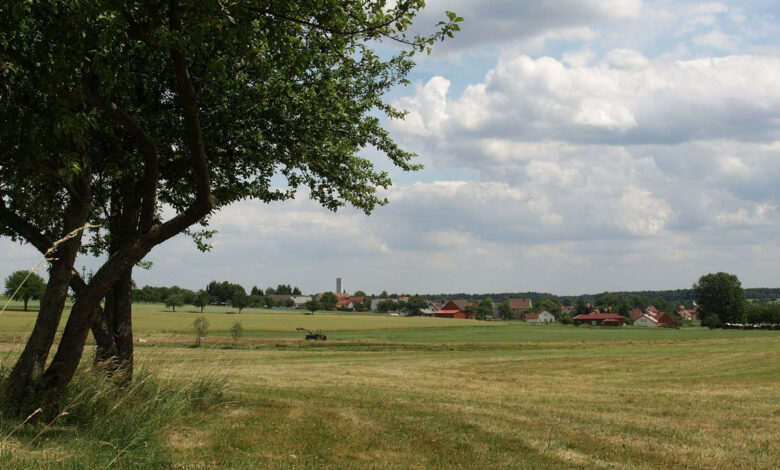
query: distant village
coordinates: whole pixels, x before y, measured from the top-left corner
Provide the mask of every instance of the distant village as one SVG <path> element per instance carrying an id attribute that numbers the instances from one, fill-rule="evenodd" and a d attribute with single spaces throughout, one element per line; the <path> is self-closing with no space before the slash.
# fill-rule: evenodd
<path id="1" fill-rule="evenodd" d="M 692 290 L 623 292 L 610 292 L 572 298 L 534 292 L 492 295 L 460 294 L 418 295 L 381 293 L 377 295 L 369 295 L 359 290 L 351 294 L 345 290 L 341 278 L 337 278 L 334 290 L 305 296 L 298 287 L 281 284 L 275 288 L 260 289 L 255 285 L 248 294 L 243 286 L 226 281 L 211 281 L 205 289 L 197 291 L 176 287 L 147 287 L 132 289 L 133 302 L 163 303 L 174 311 L 180 306 L 191 304 L 203 310 L 208 305 L 232 307 L 240 313 L 244 308 L 299 309 L 304 313 L 313 314 L 318 311 L 367 312 L 391 316 L 421 316 L 439 318 L 491 321 L 522 321 L 527 323 L 548 324 L 552 323 L 612 327 L 627 325 L 661 328 L 673 328 L 697 325 L 709 326 L 694 298 Z M 753 297 L 746 298 L 748 324 L 780 325 L 780 289 L 770 288 L 746 289 Z M 728 328 L 740 324 L 724 321 L 723 327 Z"/>
<path id="2" fill-rule="evenodd" d="M 356 295 L 351 295 L 343 290 L 341 277 L 336 279 L 336 292 L 322 292 L 312 296 L 298 295 L 271 295 L 277 302 L 290 304 L 293 308 L 305 308 L 315 302 L 317 307 L 329 310 L 383 313 L 392 316 L 419 316 L 456 319 L 505 320 L 517 320 L 529 323 L 572 323 L 576 325 L 585 324 L 596 326 L 620 326 L 626 324 L 647 327 L 676 328 L 680 319 L 688 321 L 699 319 L 696 307 L 690 309 L 681 304 L 669 313 L 660 311 L 652 304 L 643 309 L 635 308 L 627 311 L 625 315 L 618 313 L 614 306 L 593 307 L 590 303 L 575 305 L 558 305 L 550 302 L 555 308 L 548 309 L 543 305 L 539 305 L 535 308 L 531 298 L 507 298 L 498 303 L 488 299 L 473 301 L 465 299 L 443 300 L 437 301 L 415 296 L 400 296 L 392 297 L 382 296 L 371 298 L 360 292 Z"/>

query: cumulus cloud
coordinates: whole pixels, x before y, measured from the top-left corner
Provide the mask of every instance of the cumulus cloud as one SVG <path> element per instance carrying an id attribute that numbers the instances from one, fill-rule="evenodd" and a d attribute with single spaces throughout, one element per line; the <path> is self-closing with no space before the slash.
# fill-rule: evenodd
<path id="1" fill-rule="evenodd" d="M 568 141 L 626 143 L 659 142 L 676 142 L 716 138 L 726 135 L 738 140 L 773 140 L 780 126 L 780 89 L 775 85 L 780 79 L 780 57 L 737 56 L 681 61 L 651 61 L 636 51 L 618 49 L 609 52 L 600 63 L 592 66 L 569 66 L 551 57 L 532 58 L 524 55 L 503 59 L 486 76 L 483 82 L 468 86 L 462 96 L 455 98 L 446 95 L 448 80 L 435 76 L 425 85 L 418 86 L 416 95 L 397 103 L 410 110 L 414 120 L 400 126 L 401 130 L 427 132 L 434 127 L 443 135 L 477 134 L 524 140 L 564 139 Z"/>

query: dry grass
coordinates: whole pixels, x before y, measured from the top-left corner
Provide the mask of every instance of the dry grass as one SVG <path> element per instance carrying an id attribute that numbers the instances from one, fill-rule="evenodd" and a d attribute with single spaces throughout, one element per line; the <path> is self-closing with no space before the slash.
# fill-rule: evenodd
<path id="1" fill-rule="evenodd" d="M 168 374 L 186 380 L 204 360 L 228 374 L 237 404 L 229 411 L 198 424 L 198 447 L 185 440 L 171 446 L 177 461 L 211 463 L 228 467 L 409 468 L 565 468 L 776 468 L 780 449 L 780 342 L 770 339 L 747 342 L 704 342 L 679 348 L 653 344 L 569 349 L 497 351 L 405 352 L 145 350 L 146 360 L 157 362 L 165 355 Z"/>
<path id="2" fill-rule="evenodd" d="M 229 382 L 227 403 L 191 414 L 186 420 L 173 420 L 158 430 L 164 451 L 150 455 L 136 445 L 137 461 L 184 468 L 540 468 L 718 468 L 776 468 L 780 457 L 780 335 L 775 332 L 753 336 L 739 332 L 614 330 L 488 325 L 454 320 L 456 327 L 442 328 L 423 322 L 413 326 L 404 319 L 329 315 L 300 316 L 301 320 L 338 321 L 343 340 L 315 346 L 305 341 L 261 336 L 265 328 L 293 328 L 299 317 L 275 312 L 223 316 L 227 330 L 237 318 L 258 335 L 240 340 L 239 349 L 222 349 L 217 343 L 231 344 L 230 338 L 209 337 L 210 348 L 190 349 L 191 337 L 182 332 L 166 333 L 143 322 L 181 322 L 186 314 L 139 312 L 138 332 L 150 341 L 137 349 L 138 365 L 154 368 L 156 380 L 183 385 L 203 377 L 204 370 Z M 99 448 L 99 443 L 68 446 L 69 437 L 62 433 L 54 446 L 41 444 L 29 450 L 22 439 L 8 439 L 5 450 L 26 456 L 17 461 L 75 462 L 81 449 Z M 0 351 L 19 350 L 12 333 L 0 324 L 6 343 L 0 342 Z M 377 321 L 390 321 L 401 328 L 379 327 Z"/>

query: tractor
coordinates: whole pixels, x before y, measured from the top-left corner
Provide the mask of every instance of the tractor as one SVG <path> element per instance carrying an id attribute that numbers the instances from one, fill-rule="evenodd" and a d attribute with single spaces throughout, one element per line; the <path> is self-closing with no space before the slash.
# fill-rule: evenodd
<path id="1" fill-rule="evenodd" d="M 299 327 L 296 331 L 306 331 L 305 340 L 323 341 L 327 341 L 327 335 L 322 332 L 322 331 L 318 329 L 314 331 Z"/>

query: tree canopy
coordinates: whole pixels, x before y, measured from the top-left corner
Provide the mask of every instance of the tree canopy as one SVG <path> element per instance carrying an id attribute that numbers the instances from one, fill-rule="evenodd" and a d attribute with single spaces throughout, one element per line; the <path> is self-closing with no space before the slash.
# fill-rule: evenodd
<path id="1" fill-rule="evenodd" d="M 366 148 L 378 149 L 402 170 L 416 170 L 412 154 L 401 149 L 382 127 L 378 114 L 398 119 L 404 115 L 383 100 L 384 93 L 405 79 L 413 64 L 412 56 L 455 32 L 461 19 L 451 12 L 429 36 L 409 36 L 408 29 L 425 1 L 401 0 L 388 7 L 384 0 L 219 2 L 73 0 L 65 1 L 0 3 L 0 179 L 0 233 L 30 243 L 43 252 L 62 238 L 91 224 L 96 227 L 84 243 L 79 235 L 64 239 L 51 258 L 50 275 L 36 325 L 10 377 L 17 399 L 31 386 L 46 388 L 50 401 L 55 401 L 79 364 L 90 323 L 100 322 L 132 352 L 132 336 L 116 336 L 128 329 L 131 270 L 156 246 L 184 231 L 204 250 L 211 232 L 193 226 L 206 223 L 213 210 L 245 198 L 266 202 L 289 199 L 305 187 L 309 197 L 333 211 L 347 203 L 367 213 L 387 201 L 376 190 L 391 185 L 387 172 L 376 170 L 371 161 L 359 154 Z M 72 270 L 78 251 L 102 255 L 106 261 L 87 284 Z M 77 298 L 51 365 L 45 368 L 70 284 Z M 394 56 L 379 55 L 373 48 L 380 39 L 406 46 Z M 170 207 L 174 215 L 163 221 L 162 206 Z"/>
<path id="2" fill-rule="evenodd" d="M 712 326 L 717 326 L 722 323 L 745 323 L 745 298 L 741 283 L 736 275 L 719 272 L 701 276 L 699 280 L 693 287 L 700 313 L 700 317 L 703 325 Z"/>
<path id="3" fill-rule="evenodd" d="M 20 270 L 12 273 L 5 280 L 5 295 L 11 295 L 16 294 L 16 298 L 21 299 L 24 304 L 24 311 L 28 311 L 28 302 L 32 299 L 38 299 L 43 295 L 46 285 L 42 277 L 34 273 L 24 270 Z"/>

